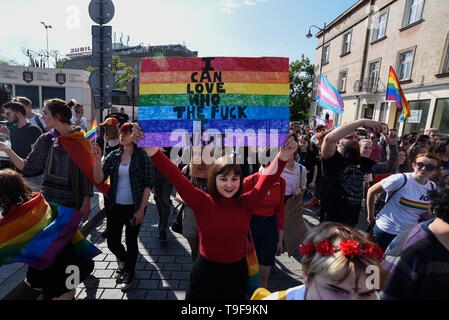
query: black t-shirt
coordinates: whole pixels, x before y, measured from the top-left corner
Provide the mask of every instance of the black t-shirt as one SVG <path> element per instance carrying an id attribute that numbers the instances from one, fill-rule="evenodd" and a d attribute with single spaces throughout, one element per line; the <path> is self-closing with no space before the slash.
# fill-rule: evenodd
<path id="1" fill-rule="evenodd" d="M 11 146 L 12 149 L 20 158 L 25 159 L 31 151 L 32 146 L 42 133 L 40 129 L 28 122 L 26 125 L 20 128 L 17 126 L 13 126 L 10 128 Z"/>
<path id="2" fill-rule="evenodd" d="M 350 164 L 337 150 L 333 157 L 322 161 L 323 167 L 323 182 L 321 198 L 321 210 L 324 215 L 325 220 L 345 223 L 354 227 L 357 223 L 363 197 L 363 181 L 364 175 L 371 172 L 371 169 L 376 162 L 368 158 L 362 157 L 358 164 Z"/>
<path id="3" fill-rule="evenodd" d="M 300 164 L 306 167 L 307 171 L 307 184 L 308 184 L 312 182 L 313 174 L 313 170 L 314 166 L 317 166 L 319 162 L 319 157 L 318 153 L 313 150 L 312 151 L 302 152 L 299 153 L 300 157 Z"/>
<path id="4" fill-rule="evenodd" d="M 125 122 L 129 121 L 129 116 L 127 114 L 117 113 L 111 113 L 106 116 L 104 120 L 108 119 L 108 118 L 113 117 L 118 121 L 118 125 L 120 129 L 121 127 Z"/>

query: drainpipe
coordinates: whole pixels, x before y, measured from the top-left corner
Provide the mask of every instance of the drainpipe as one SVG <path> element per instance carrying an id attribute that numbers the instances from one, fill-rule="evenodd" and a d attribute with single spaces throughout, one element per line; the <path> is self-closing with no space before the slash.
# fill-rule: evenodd
<path id="1" fill-rule="evenodd" d="M 373 7 L 375 3 L 375 0 L 370 0 L 370 4 L 368 18 L 368 25 L 365 38 L 363 54 L 362 59 L 361 69 L 360 76 L 360 82 L 362 85 L 365 75 L 365 70 L 367 61 L 371 31 L 370 27 L 371 25 L 373 13 Z M 360 96 L 357 96 L 357 116 L 358 120 L 362 116 L 360 108 Z"/>

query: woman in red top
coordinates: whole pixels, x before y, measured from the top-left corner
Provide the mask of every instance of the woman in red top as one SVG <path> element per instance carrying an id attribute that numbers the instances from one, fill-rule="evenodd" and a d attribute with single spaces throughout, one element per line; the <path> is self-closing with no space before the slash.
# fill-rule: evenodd
<path id="1" fill-rule="evenodd" d="M 252 237 L 256 251 L 260 269 L 260 287 L 267 288 L 268 280 L 271 268 L 275 263 L 275 255 L 282 255 L 283 247 L 283 237 L 285 209 L 284 204 L 286 184 L 284 177 L 279 177 L 271 187 L 259 207 L 251 211 L 252 215 L 250 225 Z M 267 163 L 260 168 L 259 172 L 245 178 L 243 184 L 243 192 L 249 192 L 256 185 L 258 180 L 270 163 Z M 267 147 L 261 152 L 267 153 L 267 151 L 271 153 L 271 149 Z"/>
<path id="2" fill-rule="evenodd" d="M 242 172 L 240 166 L 235 163 L 235 157 L 226 156 L 218 159 L 212 166 L 208 183 L 209 194 L 195 188 L 192 184 L 181 172 L 176 165 L 157 148 L 144 148 L 158 170 L 172 182 L 180 195 L 186 203 L 194 212 L 198 227 L 200 242 L 200 253 L 192 268 L 189 286 L 186 295 L 186 300 L 245 300 L 248 283 L 248 273 L 245 257 L 245 246 L 252 210 L 261 204 L 268 190 L 279 177 L 291 154 L 296 151 L 297 145 L 292 138 L 288 138 L 279 154 L 258 181 L 251 191 L 242 194 L 243 184 Z M 139 126 L 135 124 L 133 135 L 136 142 L 143 137 L 143 133 L 139 130 Z"/>

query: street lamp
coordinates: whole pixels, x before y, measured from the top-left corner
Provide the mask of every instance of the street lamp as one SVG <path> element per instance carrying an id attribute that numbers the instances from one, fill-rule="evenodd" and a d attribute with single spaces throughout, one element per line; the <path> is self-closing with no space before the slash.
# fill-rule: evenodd
<path id="1" fill-rule="evenodd" d="M 311 39 L 313 36 L 311 33 L 311 28 L 314 27 L 320 30 L 323 34 L 323 38 L 321 55 L 320 64 L 320 73 L 319 71 L 320 77 L 322 72 L 323 58 L 324 49 L 325 39 L 325 33 L 326 23 L 324 23 L 324 27 L 323 28 L 317 27 L 319 26 L 312 25 L 309 27 L 309 31 L 305 38 Z M 315 116 L 318 112 L 318 102 L 316 98 L 316 105 Z"/>
<path id="2" fill-rule="evenodd" d="M 44 27 L 46 30 L 46 34 L 47 50 L 47 67 L 49 67 L 49 53 L 48 36 L 48 29 L 52 28 L 52 26 L 50 25 L 45 24 L 42 20 L 41 23 Z"/>

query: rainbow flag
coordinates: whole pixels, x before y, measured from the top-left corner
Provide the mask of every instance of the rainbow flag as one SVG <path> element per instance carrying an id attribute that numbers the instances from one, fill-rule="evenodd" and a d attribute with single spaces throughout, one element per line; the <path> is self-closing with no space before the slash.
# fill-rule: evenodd
<path id="1" fill-rule="evenodd" d="M 404 122 L 406 118 L 410 117 L 411 113 L 410 111 L 410 107 L 408 103 L 400 86 L 398 79 L 392 66 L 390 66 L 388 80 L 386 95 L 386 100 L 391 100 L 395 101 L 397 108 L 402 111 L 399 122 Z"/>
<path id="2" fill-rule="evenodd" d="M 144 133 L 144 137 L 137 146 L 159 146 L 163 147 L 188 146 L 194 133 L 208 130 L 224 134 L 234 132 L 227 145 L 233 145 L 233 138 L 237 139 L 236 145 L 283 145 L 289 130 L 289 65 L 288 58 L 270 58 L 214 57 L 216 58 L 150 58 L 141 60 L 138 122 Z"/>
<path id="3" fill-rule="evenodd" d="M 311 207 L 316 206 L 319 204 L 318 199 L 311 193 L 309 192 L 305 192 L 307 193 L 303 196 L 302 203 L 304 207 Z"/>
<path id="4" fill-rule="evenodd" d="M 82 217 L 79 211 L 52 203 L 48 203 L 41 194 L 35 193 L 32 199 L 18 207 L 12 206 L 8 215 L 0 221 L 0 266 L 6 264 L 14 263 L 18 262 L 27 264 L 39 270 L 43 270 L 48 267 L 67 244 L 70 241 L 74 244 L 77 251 L 81 256 L 87 259 L 91 259 L 102 252 L 86 239 L 82 235 L 78 228 L 80 222 Z"/>
<path id="5" fill-rule="evenodd" d="M 343 100 L 338 90 L 333 87 L 329 81 L 325 76 L 321 74 L 318 88 L 317 97 L 317 103 L 324 108 L 328 109 L 336 113 L 340 114 L 344 112 L 344 105 Z"/>
<path id="6" fill-rule="evenodd" d="M 85 134 L 84 136 L 87 140 L 91 141 L 95 140 L 93 139 L 98 136 L 97 123 L 95 119 L 92 123 L 91 129 L 86 133 Z"/>
<path id="7" fill-rule="evenodd" d="M 85 137 L 83 131 L 76 131 L 69 134 L 59 136 L 58 141 L 64 148 L 71 158 L 84 174 L 100 192 L 107 196 L 109 189 L 109 184 L 105 183 L 99 184 L 95 183 L 93 176 L 93 170 L 95 161 L 92 155 L 91 144 Z"/>

